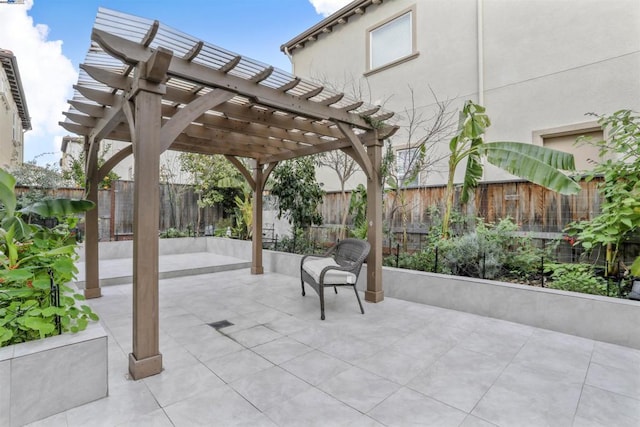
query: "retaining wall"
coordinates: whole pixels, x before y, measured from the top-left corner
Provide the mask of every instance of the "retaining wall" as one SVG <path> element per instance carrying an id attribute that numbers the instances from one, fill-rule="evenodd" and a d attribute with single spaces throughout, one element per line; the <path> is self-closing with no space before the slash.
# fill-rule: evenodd
<path id="1" fill-rule="evenodd" d="M 108 390 L 107 334 L 98 323 L 91 323 L 86 330 L 75 334 L 66 334 L 0 348 L 0 426 L 21 426 L 107 396 Z"/>

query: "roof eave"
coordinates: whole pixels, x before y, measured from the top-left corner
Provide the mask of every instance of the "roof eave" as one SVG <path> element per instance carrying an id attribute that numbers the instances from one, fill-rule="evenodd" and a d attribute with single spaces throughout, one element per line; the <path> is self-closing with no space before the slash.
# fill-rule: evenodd
<path id="1" fill-rule="evenodd" d="M 1 61 L 3 66 L 7 72 L 7 77 L 10 83 L 12 95 L 16 104 L 21 119 L 23 130 L 30 130 L 32 129 L 25 96 L 18 67 L 16 58 L 11 51 L 0 49 L 0 59 L 6 59 Z"/>
<path id="2" fill-rule="evenodd" d="M 347 5 L 287 42 L 281 45 L 280 49 L 283 53 L 287 54 L 298 48 L 304 47 L 305 42 L 315 40 L 319 34 L 331 31 L 331 28 L 337 25 L 346 24 L 351 16 L 364 13 L 365 9 L 372 5 L 378 5 L 382 3 L 382 0 L 355 0 Z"/>

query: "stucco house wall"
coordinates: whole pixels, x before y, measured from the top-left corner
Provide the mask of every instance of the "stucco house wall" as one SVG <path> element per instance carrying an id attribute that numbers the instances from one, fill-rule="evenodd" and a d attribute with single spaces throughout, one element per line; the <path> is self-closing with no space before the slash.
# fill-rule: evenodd
<path id="1" fill-rule="evenodd" d="M 467 98 L 485 105 L 492 124 L 486 135 L 487 141 L 510 140 L 542 144 L 542 138 L 535 138 L 533 133 L 548 129 L 593 127 L 594 117 L 584 115 L 590 112 L 606 114 L 622 109 L 640 110 L 640 2 L 633 0 L 566 0 L 550 1 L 528 0 L 387 0 L 377 2 L 358 0 L 323 21 L 331 32 L 321 32 L 310 39 L 297 37 L 283 45 L 283 52 L 290 54 L 294 74 L 329 82 L 348 93 L 354 82 L 370 94 L 370 100 L 397 112 L 400 125 L 406 125 L 405 108 L 411 108 L 409 86 L 414 89 L 416 110 L 428 118 L 433 109 L 434 95 L 441 101 L 451 100 L 451 111 L 457 110 Z M 367 40 L 370 30 L 391 17 L 408 10 L 415 14 L 415 45 L 413 58 L 386 68 L 367 70 Z M 447 165 L 441 164 L 438 170 L 421 179 L 421 184 L 443 184 Z M 485 181 L 508 179 L 513 177 L 489 165 L 485 172 Z M 319 171 L 318 178 L 325 183 L 325 189 L 338 189 L 332 171 Z M 394 145 L 401 147 L 406 136 L 401 129 L 393 138 Z M 448 139 L 440 143 L 439 152 L 445 154 L 448 149 Z M 331 25 L 341 16 L 346 17 L 346 23 Z M 352 185 L 362 180 L 361 176 L 348 184 Z M 358 6 L 362 13 L 352 13 Z"/>
<path id="2" fill-rule="evenodd" d="M 17 60 L 11 51 L 0 48 L 0 166 L 5 168 L 22 164 L 24 156 L 24 132 L 31 129 L 30 119 L 20 77 Z"/>

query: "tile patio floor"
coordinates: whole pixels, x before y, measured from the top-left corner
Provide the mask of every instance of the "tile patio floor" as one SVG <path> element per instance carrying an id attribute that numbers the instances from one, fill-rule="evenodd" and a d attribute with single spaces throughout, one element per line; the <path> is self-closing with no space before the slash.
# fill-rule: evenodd
<path id="1" fill-rule="evenodd" d="M 378 304 L 365 303 L 365 316 L 360 314 L 352 291 L 327 292 L 327 320 L 320 322 L 318 298 L 312 289 L 302 298 L 298 279 L 274 273 L 254 276 L 244 269 L 160 281 L 161 348 L 165 370 L 162 374 L 134 382 L 127 377 L 127 355 L 131 350 L 131 284 L 103 287 L 103 298 L 90 301 L 109 334 L 109 397 L 70 410 L 33 424 L 39 426 L 217 426 L 232 425 L 255 426 L 495 426 L 640 426 L 640 351 L 503 321 L 389 298 Z M 224 319 L 234 324 L 218 331 L 206 324 Z"/>

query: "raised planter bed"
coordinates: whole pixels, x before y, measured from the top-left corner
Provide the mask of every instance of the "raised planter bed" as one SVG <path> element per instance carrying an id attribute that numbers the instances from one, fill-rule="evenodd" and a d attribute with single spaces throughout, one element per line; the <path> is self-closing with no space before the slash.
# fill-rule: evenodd
<path id="1" fill-rule="evenodd" d="M 98 323 L 92 323 L 85 330 L 75 334 L 66 334 L 0 348 L 0 427 L 21 426 L 107 396 L 108 390 L 107 334 Z"/>

